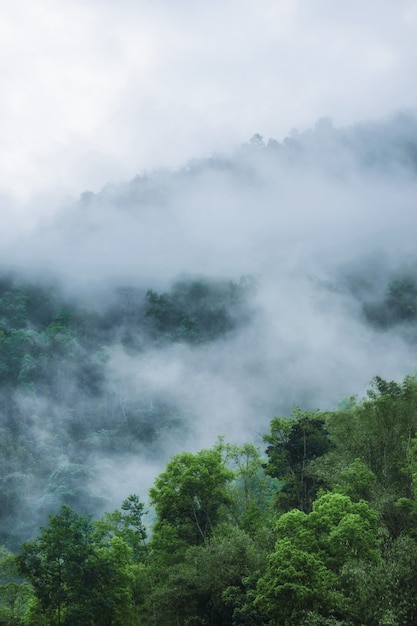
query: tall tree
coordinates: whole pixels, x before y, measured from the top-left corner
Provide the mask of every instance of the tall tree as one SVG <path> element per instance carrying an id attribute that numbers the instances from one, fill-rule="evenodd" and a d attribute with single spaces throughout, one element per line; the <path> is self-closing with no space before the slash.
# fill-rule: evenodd
<path id="1" fill-rule="evenodd" d="M 93 552 L 92 533 L 92 526 L 90 518 L 75 513 L 68 506 L 63 505 L 59 514 L 50 517 L 48 526 L 42 528 L 39 537 L 34 541 L 24 543 L 17 557 L 17 565 L 20 573 L 32 583 L 39 606 L 40 612 L 58 625 L 69 623 L 67 616 L 68 610 L 73 611 L 75 606 L 80 609 L 82 604 L 83 618 L 86 624 L 91 617 L 91 608 L 88 601 L 87 591 L 91 585 L 89 569 L 86 565 Z M 78 616 L 81 611 L 77 610 Z"/>
<path id="2" fill-rule="evenodd" d="M 167 465 L 165 470 L 156 479 L 154 485 L 149 492 L 158 517 L 158 521 L 155 528 L 156 532 L 163 524 L 168 524 L 176 530 L 178 537 L 190 545 L 201 543 L 207 539 L 218 520 L 223 505 L 229 503 L 229 498 L 226 488 L 227 482 L 233 479 L 234 474 L 226 465 L 222 455 L 221 448 L 217 448 L 199 451 L 195 454 L 186 452 L 175 455 Z"/>
<path id="3" fill-rule="evenodd" d="M 331 449 L 333 445 L 325 425 L 324 417 L 317 413 L 309 413 L 296 409 L 290 419 L 275 417 L 271 422 L 271 432 L 263 437 L 268 446 L 266 452 L 268 459 L 266 470 L 269 475 L 278 479 L 282 484 L 277 500 L 278 508 L 284 511 L 296 507 L 304 511 L 309 511 L 320 484 L 307 471 L 308 463 L 315 459 L 322 456 Z"/>
<path id="4" fill-rule="evenodd" d="M 137 597 L 138 585 L 143 583 L 143 570 L 132 554 L 138 548 L 137 525 L 140 520 L 136 515 L 142 511 L 136 496 L 126 501 L 128 505 L 127 519 L 120 519 L 121 530 L 114 519 L 111 526 L 108 519 L 95 527 L 90 518 L 76 513 L 64 504 L 58 514 L 50 517 L 48 526 L 42 528 L 39 537 L 31 542 L 24 543 L 16 559 L 18 569 L 21 575 L 31 582 L 37 602 L 33 619 L 28 622 L 34 626 L 39 623 L 39 615 L 43 616 L 45 624 L 53 626 L 128 626 L 138 624 L 138 606 Z"/>
<path id="5" fill-rule="evenodd" d="M 352 609 L 355 613 L 355 598 L 344 594 L 342 575 L 346 566 L 355 563 L 359 571 L 369 564 L 378 564 L 381 560 L 376 513 L 363 501 L 355 503 L 348 496 L 337 493 L 328 493 L 315 500 L 312 511 L 308 514 L 296 509 L 282 515 L 276 524 L 277 539 L 274 552 L 269 556 L 267 573 L 259 579 L 256 604 L 265 612 L 271 625 L 288 626 L 312 622 L 306 621 L 308 612 L 313 612 L 322 618 L 337 617 L 341 619 L 348 618 Z"/>

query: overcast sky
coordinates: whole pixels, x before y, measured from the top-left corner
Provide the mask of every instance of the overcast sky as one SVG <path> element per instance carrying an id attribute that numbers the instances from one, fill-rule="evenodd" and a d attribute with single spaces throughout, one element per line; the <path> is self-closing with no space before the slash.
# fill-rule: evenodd
<path id="1" fill-rule="evenodd" d="M 0 187 L 3 209 L 28 202 L 42 212 L 60 196 L 77 195 L 87 188 L 97 192 L 107 183 L 130 179 L 138 173 L 160 166 L 178 167 L 191 158 L 229 150 L 258 133 L 281 140 L 293 127 L 303 130 L 322 116 L 331 116 L 336 126 L 382 117 L 401 109 L 417 106 L 417 2 L 413 0 L 352 0 L 348 2 L 328 0 L 138 0 L 2 0 L 0 12 L 0 83 L 3 91 L 0 101 Z"/>

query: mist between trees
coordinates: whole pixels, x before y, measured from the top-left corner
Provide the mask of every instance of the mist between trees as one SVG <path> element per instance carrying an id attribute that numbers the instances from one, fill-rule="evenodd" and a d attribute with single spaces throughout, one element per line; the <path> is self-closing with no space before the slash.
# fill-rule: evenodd
<path id="1" fill-rule="evenodd" d="M 264 438 L 264 453 L 251 443 L 233 445 L 220 438 L 212 448 L 174 454 L 148 491 L 156 520 L 146 522 L 147 508 L 137 495 L 130 494 L 119 508 L 93 521 L 90 515 L 77 513 L 64 503 L 32 541 L 22 543 L 15 555 L 5 549 L 0 553 L 0 618 L 4 624 L 114 625 L 133 624 L 282 625 L 307 624 L 345 625 L 414 624 L 417 616 L 417 604 L 414 591 L 417 549 L 416 520 L 417 380 L 409 375 L 401 384 L 375 377 L 365 400 L 348 399 L 338 411 L 307 412 L 296 407 L 290 417 L 274 417 Z"/>
<path id="2" fill-rule="evenodd" d="M 19 601 L 25 614 L 42 611 L 47 623 L 163 623 L 285 623 L 414 623 L 414 605 L 385 604 L 366 619 L 353 612 L 353 594 L 364 611 L 383 592 L 390 603 L 397 593 L 381 572 L 390 567 L 405 588 L 413 571 L 404 554 L 414 554 L 413 513 L 414 368 L 416 363 L 417 274 L 414 242 L 417 136 L 415 117 L 406 113 L 388 121 L 337 129 L 326 119 L 304 133 L 293 132 L 282 143 L 257 136 L 234 153 L 191 162 L 180 171 L 143 173 L 133 181 L 82 194 L 79 200 L 61 208 L 26 237 L 13 222 L 4 225 L 9 239 L 4 241 L 0 282 L 0 533 L 6 572 L 26 540 L 38 565 L 53 528 L 79 527 L 79 545 L 96 594 L 82 601 L 58 555 L 58 573 L 68 577 L 62 587 L 48 589 L 59 603 L 48 607 L 36 592 L 35 573 L 26 569 L 28 585 L 6 573 L 5 619 L 10 621 Z M 182 477 L 190 463 L 214 461 L 222 477 L 213 511 L 200 495 L 165 507 L 152 490 L 156 519 L 148 515 L 140 550 L 132 544 L 129 512 L 107 513 L 138 492 L 141 515 L 149 507 L 148 490 L 170 468 Z M 273 556 L 277 538 L 288 538 L 275 549 L 314 577 L 315 590 L 276 569 L 284 557 Z M 281 577 L 291 599 L 282 616 L 271 595 Z M 224 571 L 239 571 L 236 577 L 217 579 L 214 570 L 220 554 L 231 560 Z M 317 510 L 339 510 L 318 539 Z M 258 471 L 247 484 L 241 475 L 245 449 Z M 299 438 L 308 434 L 315 458 L 300 456 Z M 354 543 L 347 563 L 339 554 L 346 532 Z M 114 588 L 111 610 L 98 602 L 107 585 Z M 294 404 L 304 408 L 286 422 L 270 422 L 274 415 L 290 416 Z M 350 398 L 363 396 L 374 378 L 373 390 L 366 401 L 355 402 Z M 100 534 L 89 515 L 110 525 Z M 359 549 L 353 538 L 361 534 L 370 541 Z M 311 545 L 308 551 L 298 536 L 304 531 Z M 169 508 L 179 517 L 175 523 L 166 516 Z M 170 571 L 163 587 L 161 571 Z M 177 596 L 188 587 L 194 594 Z M 351 474 L 354 487 L 345 486 Z"/>
<path id="3" fill-rule="evenodd" d="M 283 389 L 284 379 L 278 389 L 266 390 L 271 380 L 256 351 L 245 356 L 248 335 L 253 346 L 255 332 L 262 349 L 263 336 L 267 323 L 257 301 L 260 283 L 248 277 L 235 281 L 184 278 L 162 293 L 124 287 L 115 289 L 102 309 L 64 297 L 57 286 L 26 283 L 16 277 L 4 276 L 0 288 L 0 354 L 2 425 L 1 538 L 10 547 L 14 547 L 63 502 L 82 511 L 101 513 L 113 502 L 121 480 L 126 490 L 138 483 L 145 491 L 166 459 L 187 442 L 194 448 L 202 440 L 214 440 L 213 428 L 226 429 L 241 441 L 250 432 L 252 441 L 259 440 L 260 412 L 267 425 L 267 406 L 289 403 Z M 396 341 L 406 341 L 412 349 L 417 339 L 414 329 L 417 312 L 417 291 L 412 275 L 396 275 L 387 282 L 384 295 L 369 299 L 370 289 L 364 290 L 365 277 L 347 277 L 338 287 L 350 293 L 351 304 L 360 307 L 362 330 L 384 339 L 388 329 Z M 341 296 L 327 285 L 318 288 L 332 302 Z M 264 406 L 255 403 L 251 393 L 265 390 Z M 235 416 L 243 401 L 237 399 L 238 393 L 249 400 L 238 421 Z M 299 393 L 300 399 L 316 396 L 311 384 Z M 206 423 L 200 416 L 206 414 L 210 421 Z M 214 391 L 220 398 L 209 398 Z"/>

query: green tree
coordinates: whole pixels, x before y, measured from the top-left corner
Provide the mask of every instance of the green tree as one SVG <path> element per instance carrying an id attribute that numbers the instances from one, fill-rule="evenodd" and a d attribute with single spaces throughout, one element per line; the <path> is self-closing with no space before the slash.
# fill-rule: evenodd
<path id="1" fill-rule="evenodd" d="M 405 499 L 414 500 L 415 452 L 415 440 L 417 427 L 417 380 L 415 376 L 407 376 L 401 384 L 375 377 L 366 398 L 358 402 L 352 401 L 342 410 L 326 414 L 326 423 L 336 446 L 339 462 L 335 467 L 333 487 L 337 484 L 346 490 L 348 477 L 347 470 L 351 466 L 350 479 L 353 479 L 353 464 L 357 463 L 355 474 L 356 490 L 362 489 L 362 497 L 369 498 L 373 506 L 380 514 L 392 537 L 399 536 L 407 523 L 404 517 L 405 510 L 404 505 Z M 365 475 L 366 467 L 368 471 L 368 479 Z M 399 500 L 404 504 L 399 506 Z M 362 487 L 358 484 L 362 481 Z"/>
<path id="2" fill-rule="evenodd" d="M 282 484 L 277 500 L 278 508 L 285 511 L 296 507 L 306 511 L 310 510 L 320 484 L 308 471 L 309 463 L 327 453 L 333 446 L 326 428 L 324 417 L 317 413 L 310 413 L 295 409 L 291 419 L 275 417 L 271 422 L 271 432 L 263 437 L 268 446 L 266 452 L 268 459 L 266 466 L 266 471 L 269 475 L 278 479 Z"/>
<path id="3" fill-rule="evenodd" d="M 7 626 L 19 626 L 24 623 L 28 608 L 33 595 L 32 589 L 30 585 L 22 580 L 18 573 L 16 565 L 15 556 L 3 547 L 0 547 L 0 624 Z"/>
<path id="4" fill-rule="evenodd" d="M 144 504 L 140 501 L 139 496 L 135 494 L 131 494 L 123 502 L 120 510 L 117 509 L 110 513 L 106 513 L 98 520 L 94 522 L 96 540 L 101 543 L 107 543 L 114 537 L 119 537 L 127 544 L 132 551 L 132 559 L 136 562 L 146 560 L 149 554 L 147 543 L 147 533 L 143 518 L 146 513 Z"/>
<path id="5" fill-rule="evenodd" d="M 233 479 L 234 473 L 226 466 L 220 447 L 208 450 L 201 450 L 195 454 L 184 452 L 176 455 L 168 463 L 165 470 L 156 479 L 154 485 L 149 492 L 159 520 L 155 526 L 156 533 L 162 525 L 168 524 L 176 530 L 178 538 L 184 540 L 189 544 L 199 544 L 206 540 L 212 531 L 219 519 L 222 507 L 230 502 L 226 488 L 227 482 Z"/>
<path id="6" fill-rule="evenodd" d="M 161 573 L 150 600 L 154 608 L 154 614 L 149 613 L 156 622 L 165 626 L 175 626 L 179 624 L 196 624 L 233 626 L 243 622 L 238 621 L 238 613 L 248 615 L 250 599 L 248 578 L 257 574 L 265 562 L 266 553 L 246 532 L 228 524 L 218 526 L 214 534 L 201 545 L 188 546 L 181 561 L 172 565 Z M 253 580 L 252 589 L 257 584 Z"/>
<path id="7" fill-rule="evenodd" d="M 92 585 L 88 591 L 90 604 L 92 605 L 91 622 L 85 622 L 94 626 L 134 626 L 138 624 L 140 610 L 138 600 L 142 600 L 137 593 L 139 586 L 144 584 L 142 568 L 135 563 L 132 556 L 133 550 L 121 537 L 113 536 L 107 543 L 96 545 L 94 553 L 87 564 L 92 576 Z M 73 610 L 74 619 L 71 623 L 82 624 L 82 615 L 78 609 L 79 618 Z"/>
<path id="8" fill-rule="evenodd" d="M 29 299 L 25 293 L 20 288 L 16 288 L 11 291 L 5 291 L 0 299 L 0 328 L 4 330 L 15 329 L 21 329 L 25 328 L 27 323 Z"/>
<path id="9" fill-rule="evenodd" d="M 312 610 L 322 615 L 329 615 L 334 605 L 340 604 L 340 598 L 334 590 L 338 579 L 335 574 L 325 566 L 319 554 L 313 554 L 295 546 L 289 539 L 283 538 L 277 542 L 275 550 L 268 560 L 268 570 L 266 575 L 259 580 L 258 587 L 258 594 L 255 603 L 268 617 L 268 624 L 275 626 L 292 626 L 300 623 L 308 610 Z"/>
<path id="10" fill-rule="evenodd" d="M 169 293 L 159 294 L 152 290 L 147 290 L 146 297 L 145 317 L 148 321 L 151 333 L 157 338 L 173 341 L 185 341 L 189 343 L 199 343 L 216 339 L 234 328 L 238 317 L 243 318 L 248 315 L 245 299 L 249 290 L 253 287 L 253 282 L 248 278 L 242 278 L 239 283 L 201 279 L 189 279 L 176 282 Z"/>
<path id="11" fill-rule="evenodd" d="M 411 442 L 416 433 L 417 423 L 417 381 L 415 377 L 406 377 L 401 384 L 391 381 L 386 381 L 377 376 L 373 380 L 367 398 L 357 403 L 352 403 L 347 410 L 333 413 L 328 415 L 328 425 L 339 449 L 352 461 L 356 458 L 361 459 L 376 476 L 381 486 L 386 489 L 395 489 L 400 495 L 410 496 L 412 481 L 410 474 L 409 457 Z"/>
<path id="12" fill-rule="evenodd" d="M 320 532 L 319 546 L 327 553 L 327 564 L 338 572 L 347 559 L 362 559 L 366 561 L 377 561 L 380 556 L 378 534 L 378 514 L 364 501 L 354 502 L 346 495 L 335 493 L 328 493 L 323 495 L 314 502 L 312 511 L 308 517 L 310 527 Z"/>
<path id="13" fill-rule="evenodd" d="M 109 517 L 97 523 L 96 529 L 89 517 L 75 513 L 68 506 L 63 505 L 58 515 L 50 516 L 48 526 L 42 528 L 38 539 L 23 544 L 16 558 L 19 573 L 32 583 L 36 601 L 29 624 L 38 625 L 39 614 L 43 616 L 46 624 L 68 626 L 133 626 L 138 623 L 139 606 L 146 586 L 144 567 L 133 555 L 138 548 L 138 541 L 144 539 L 140 516 L 142 509 L 136 496 L 132 496 L 125 501 L 127 511 L 125 515 Z"/>
<path id="14" fill-rule="evenodd" d="M 372 499 L 376 484 L 376 475 L 359 459 L 355 459 L 348 467 L 340 472 L 335 486 L 335 490 L 347 495 L 354 501 L 363 500 L 368 501 Z"/>
<path id="15" fill-rule="evenodd" d="M 259 579 L 256 603 L 267 616 L 270 624 L 284 626 L 303 623 L 309 611 L 324 619 L 336 618 L 349 620 L 355 605 L 355 598 L 345 591 L 342 579 L 344 567 L 361 564 L 360 570 L 368 566 L 376 567 L 381 559 L 376 512 L 371 510 L 366 502 L 352 502 L 348 496 L 337 493 L 326 493 L 314 502 L 312 511 L 308 514 L 295 509 L 281 516 L 276 524 L 277 539 L 274 552 L 269 556 L 267 572 Z"/>
<path id="16" fill-rule="evenodd" d="M 220 443 L 226 462 L 234 474 L 234 479 L 229 483 L 227 488 L 230 498 L 229 508 L 233 522 L 241 527 L 252 535 L 257 535 L 259 540 L 260 532 L 266 527 L 270 528 L 273 514 L 273 502 L 278 486 L 278 481 L 265 473 L 264 460 L 261 456 L 258 449 L 253 444 L 247 443 L 240 446 Z"/>
<path id="17" fill-rule="evenodd" d="M 89 623 L 92 617 L 88 599 L 88 589 L 92 587 L 87 563 L 93 552 L 91 520 L 86 516 L 75 514 L 67 505 L 62 505 L 59 515 L 50 516 L 48 526 L 41 528 L 41 533 L 36 540 L 22 544 L 20 551 L 16 558 L 18 569 L 21 575 L 28 579 L 33 586 L 40 612 L 50 621 L 59 625 L 72 623 L 66 617 L 68 611 L 77 613 L 79 618 L 82 612 L 84 623 Z"/>

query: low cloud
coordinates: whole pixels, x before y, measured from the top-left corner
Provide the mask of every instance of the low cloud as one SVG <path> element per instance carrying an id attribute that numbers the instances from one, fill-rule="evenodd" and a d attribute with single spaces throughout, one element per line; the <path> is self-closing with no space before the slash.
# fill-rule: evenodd
<path id="1" fill-rule="evenodd" d="M 58 280 L 67 299 L 88 310 L 111 316 L 117 308 L 120 327 L 99 357 L 105 365 L 104 389 L 98 399 L 76 395 L 74 366 L 62 375 L 62 395 L 56 399 L 20 395 L 19 402 L 37 447 L 44 451 L 55 444 L 60 422 L 69 442 L 59 458 L 61 472 L 78 488 L 80 460 L 71 433 L 80 433 L 86 420 L 98 425 L 89 440 L 91 477 L 84 479 L 103 509 L 115 506 L 133 489 L 144 496 L 156 473 L 161 470 L 172 453 L 185 449 L 193 450 L 212 445 L 220 435 L 233 442 L 254 441 L 259 445 L 273 415 L 288 415 L 295 404 L 307 409 L 333 409 L 344 396 L 363 395 L 374 375 L 399 380 L 416 366 L 415 338 L 410 341 L 410 327 L 380 328 L 366 320 L 363 302 L 381 299 L 391 277 L 403 267 L 415 272 L 415 209 L 417 158 L 417 121 L 412 114 L 403 114 L 388 120 L 339 129 L 324 119 L 313 129 L 288 136 L 283 142 L 264 141 L 258 136 L 231 154 L 193 161 L 179 171 L 158 170 L 117 185 L 109 185 L 97 194 L 85 193 L 41 222 L 28 234 L 20 233 L 2 255 L 2 263 L 25 274 Z M 123 339 L 123 315 L 142 318 L 146 290 L 169 291 L 175 280 L 201 276 L 220 281 L 236 281 L 249 274 L 254 285 L 247 297 L 247 311 L 225 335 L 199 344 L 156 342 L 137 324 L 132 348 Z M 124 449 L 112 449 L 112 430 L 123 433 L 125 419 L 138 433 L 138 443 L 125 438 Z M 147 443 L 140 444 L 140 432 L 146 432 Z M 76 412 L 69 399 L 77 397 Z M 95 370 L 89 360 L 86 371 Z"/>

